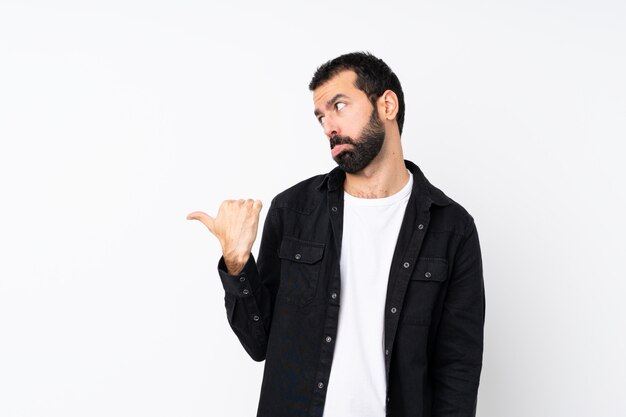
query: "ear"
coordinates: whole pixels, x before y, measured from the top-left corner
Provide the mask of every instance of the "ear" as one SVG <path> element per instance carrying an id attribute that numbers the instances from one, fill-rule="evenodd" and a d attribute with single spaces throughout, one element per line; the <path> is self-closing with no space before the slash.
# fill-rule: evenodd
<path id="1" fill-rule="evenodd" d="M 397 95 L 391 90 L 386 90 L 383 94 L 379 99 L 379 102 L 382 108 L 382 110 L 379 106 L 379 113 L 387 120 L 395 120 L 396 116 L 397 116 L 399 104 Z"/>

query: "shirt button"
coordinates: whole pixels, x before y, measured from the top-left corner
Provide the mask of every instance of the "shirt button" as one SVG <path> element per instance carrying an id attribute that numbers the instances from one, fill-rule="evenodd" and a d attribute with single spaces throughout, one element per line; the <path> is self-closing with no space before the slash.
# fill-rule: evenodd
<path id="1" fill-rule="evenodd" d="M 404 262 L 403 265 L 404 268 L 409 268 L 410 264 L 409 262 Z"/>
<path id="2" fill-rule="evenodd" d="M 336 299 L 337 297 L 337 293 L 333 292 L 331 295 L 332 300 L 333 299 Z"/>
<path id="3" fill-rule="evenodd" d="M 424 228 L 423 224 L 419 224 L 418 227 L 419 230 L 422 230 Z"/>
<path id="4" fill-rule="evenodd" d="M 430 272 L 426 272 L 425 275 L 426 278 L 430 278 L 431 277 L 431 273 Z"/>
<path id="5" fill-rule="evenodd" d="M 297 260 L 301 259 L 301 254 L 297 253 L 298 254 L 295 254 L 294 258 Z"/>
<path id="6" fill-rule="evenodd" d="M 249 294 L 249 290 L 247 289 L 243 289 L 242 293 L 245 295 L 248 295 Z"/>
<path id="7" fill-rule="evenodd" d="M 317 387 L 320 389 L 322 389 L 324 386 L 323 382 L 318 382 Z"/>
<path id="8" fill-rule="evenodd" d="M 258 315 L 254 315 L 253 318 L 254 321 L 259 321 L 259 319 L 260 319 Z"/>
<path id="9" fill-rule="evenodd" d="M 240 282 L 244 282 L 245 281 L 245 277 L 243 276 L 242 276 L 239 278 Z"/>
<path id="10" fill-rule="evenodd" d="M 332 206 L 331 209 L 333 212 L 337 212 L 338 209 L 337 206 Z"/>
<path id="11" fill-rule="evenodd" d="M 330 343 L 332 340 L 333 339 L 329 336 L 327 336 L 325 340 L 326 340 L 326 342 Z"/>
<path id="12" fill-rule="evenodd" d="M 385 355 L 389 355 L 389 351 L 387 348 L 385 351 Z"/>
<path id="13" fill-rule="evenodd" d="M 387 396 L 386 401 L 389 402 L 390 400 L 389 396 L 388 398 Z"/>
<path id="14" fill-rule="evenodd" d="M 397 311 L 398 310 L 394 307 L 392 307 L 390 311 L 391 311 L 391 313 L 395 314 Z"/>

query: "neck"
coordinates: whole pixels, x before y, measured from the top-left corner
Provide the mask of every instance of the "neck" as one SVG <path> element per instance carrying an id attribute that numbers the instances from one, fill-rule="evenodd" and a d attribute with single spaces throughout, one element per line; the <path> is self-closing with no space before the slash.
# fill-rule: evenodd
<path id="1" fill-rule="evenodd" d="M 384 198 L 399 192 L 407 183 L 409 179 L 409 174 L 405 165 L 401 147 L 394 149 L 382 149 L 380 154 L 365 168 L 361 171 L 354 173 L 346 173 L 344 188 L 345 192 L 355 197 L 362 198 Z"/>

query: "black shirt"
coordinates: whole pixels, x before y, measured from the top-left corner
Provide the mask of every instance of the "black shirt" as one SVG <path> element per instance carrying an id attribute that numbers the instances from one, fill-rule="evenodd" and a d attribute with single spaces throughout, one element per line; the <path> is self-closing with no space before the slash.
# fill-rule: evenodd
<path id="1" fill-rule="evenodd" d="M 235 277 L 228 274 L 223 258 L 219 260 L 218 269 L 225 291 L 225 304 L 229 324 L 250 356 L 257 361 L 266 360 L 257 417 L 322 417 L 330 374 L 340 306 L 340 264 L 343 217 L 343 190 L 344 172 L 335 167 L 329 174 L 312 177 L 282 192 L 273 199 L 264 224 L 258 259 L 251 256 L 241 273 Z M 387 416 L 400 417 L 474 417 L 482 362 L 485 303 L 480 246 L 473 218 L 464 208 L 429 183 L 419 168 L 410 161 L 404 161 L 415 179 L 394 252 L 387 289 L 385 315 L 385 363 L 387 383 Z"/>

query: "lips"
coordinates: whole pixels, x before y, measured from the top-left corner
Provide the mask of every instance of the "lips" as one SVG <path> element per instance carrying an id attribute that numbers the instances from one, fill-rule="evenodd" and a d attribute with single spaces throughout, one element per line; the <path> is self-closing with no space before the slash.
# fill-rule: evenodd
<path id="1" fill-rule="evenodd" d="M 340 153 L 345 150 L 347 150 L 350 145 L 348 144 L 337 144 L 339 145 L 335 145 L 331 150 L 331 153 L 333 158 L 337 156 Z"/>

